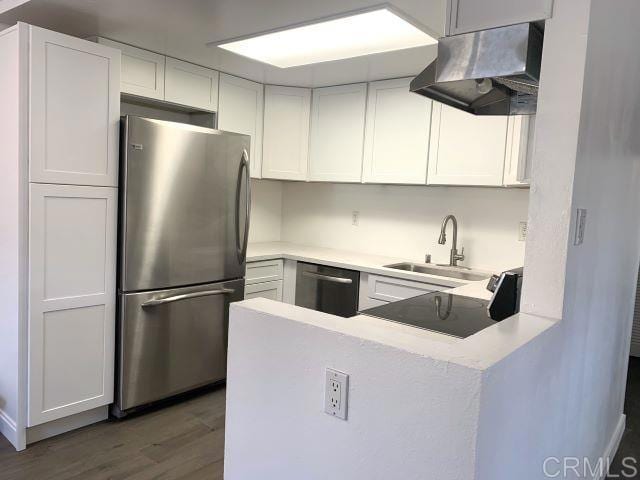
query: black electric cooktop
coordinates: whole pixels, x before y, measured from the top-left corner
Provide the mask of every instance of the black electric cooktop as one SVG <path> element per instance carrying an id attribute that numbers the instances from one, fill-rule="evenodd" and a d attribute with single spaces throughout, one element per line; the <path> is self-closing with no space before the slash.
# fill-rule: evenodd
<path id="1" fill-rule="evenodd" d="M 487 309 L 490 301 L 442 292 L 433 292 L 427 294 L 364 310 L 359 313 L 366 315 L 376 317 L 424 329 L 438 332 L 460 338 L 465 338 L 498 322 L 489 317 Z"/>

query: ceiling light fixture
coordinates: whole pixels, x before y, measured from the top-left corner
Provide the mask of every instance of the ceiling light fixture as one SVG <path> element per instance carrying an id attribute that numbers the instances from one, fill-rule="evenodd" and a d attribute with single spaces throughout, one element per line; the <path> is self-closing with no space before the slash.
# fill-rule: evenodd
<path id="1" fill-rule="evenodd" d="M 384 52 L 436 44 L 437 39 L 425 32 L 425 28 L 390 6 L 386 5 L 365 11 L 353 12 L 340 16 L 250 36 L 209 44 L 258 61 L 284 68 L 343 59 Z"/>

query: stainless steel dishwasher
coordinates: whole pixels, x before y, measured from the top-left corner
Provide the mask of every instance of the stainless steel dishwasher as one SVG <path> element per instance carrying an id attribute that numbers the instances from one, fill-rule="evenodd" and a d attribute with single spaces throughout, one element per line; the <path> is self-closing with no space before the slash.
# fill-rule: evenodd
<path id="1" fill-rule="evenodd" d="M 295 304 L 304 307 L 344 317 L 350 317 L 356 315 L 358 304 L 359 281 L 360 273 L 356 271 L 307 263 L 297 262 Z"/>

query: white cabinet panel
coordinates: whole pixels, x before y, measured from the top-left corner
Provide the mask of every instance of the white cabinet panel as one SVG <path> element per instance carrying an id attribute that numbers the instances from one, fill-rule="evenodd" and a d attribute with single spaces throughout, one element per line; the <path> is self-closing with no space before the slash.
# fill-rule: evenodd
<path id="1" fill-rule="evenodd" d="M 503 26 L 546 19 L 551 17 L 553 0 L 448 0 L 448 16 L 447 35 L 451 35 Z"/>
<path id="2" fill-rule="evenodd" d="M 253 284 L 245 286 L 245 299 L 258 298 L 265 298 L 277 301 L 282 301 L 282 292 L 283 284 L 282 280 Z"/>
<path id="3" fill-rule="evenodd" d="M 267 178 L 290 180 L 307 180 L 310 111 L 311 99 L 311 90 L 306 88 L 286 87 L 266 85 L 265 91 L 263 154 L 262 177 Z"/>
<path id="4" fill-rule="evenodd" d="M 446 290 L 450 287 L 407 280 L 389 277 L 374 275 L 368 275 L 367 296 L 372 299 L 387 302 L 392 302 L 436 291 Z"/>
<path id="5" fill-rule="evenodd" d="M 213 70 L 172 58 L 166 57 L 165 84 L 165 100 L 174 103 L 196 108 L 201 110 L 216 111 L 218 104 L 218 93 L 219 73 Z"/>
<path id="6" fill-rule="evenodd" d="M 502 186 L 506 151 L 508 116 L 476 116 L 434 101 L 432 120 L 427 183 L 438 185 L 463 185 Z"/>
<path id="7" fill-rule="evenodd" d="M 431 118 L 432 101 L 409 91 L 410 78 L 369 83 L 366 119 L 363 182 L 378 183 L 426 184 Z"/>
<path id="8" fill-rule="evenodd" d="M 248 262 L 246 268 L 246 284 L 269 282 L 275 280 L 279 280 L 283 278 L 283 260 L 279 259 L 275 260 L 270 260 L 254 262 Z"/>
<path id="9" fill-rule="evenodd" d="M 319 88 L 313 91 L 309 172 L 309 179 L 313 181 L 360 182 L 362 177 L 363 144 L 365 117 L 367 84 L 353 84 L 333 87 Z"/>
<path id="10" fill-rule="evenodd" d="M 115 315 L 116 214 L 117 192 L 115 188 L 87 187 L 60 185 L 30 184 L 29 249 L 29 312 L 28 425 L 33 426 L 107 404 L 113 401 Z"/>
<path id="11" fill-rule="evenodd" d="M 244 134 L 251 136 L 250 156 L 251 178 L 261 178 L 262 139 L 263 129 L 263 110 L 264 106 L 263 91 L 263 85 L 258 83 L 225 74 L 220 74 L 218 117 L 218 128 L 226 131 Z"/>
<path id="12" fill-rule="evenodd" d="M 165 56 L 142 49 L 103 38 L 96 38 L 97 42 L 121 50 L 122 54 L 121 89 L 122 93 L 130 94 L 160 100 L 164 100 L 165 94 Z"/>
<path id="13" fill-rule="evenodd" d="M 31 26 L 30 92 L 30 180 L 34 182 L 112 186 L 117 186 L 118 144 L 120 55 L 116 50 L 83 40 Z"/>
<path id="14" fill-rule="evenodd" d="M 505 186 L 529 186 L 531 178 L 531 169 L 532 149 L 534 144 L 535 126 L 535 115 L 530 116 L 515 116 L 509 117 L 507 140 L 507 149 L 505 163 L 504 178 L 503 182 Z"/>

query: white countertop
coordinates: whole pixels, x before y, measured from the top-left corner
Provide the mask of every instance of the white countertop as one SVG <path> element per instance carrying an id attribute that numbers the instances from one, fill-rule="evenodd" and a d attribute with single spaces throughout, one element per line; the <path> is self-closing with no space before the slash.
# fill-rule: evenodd
<path id="1" fill-rule="evenodd" d="M 404 349 L 420 354 L 470 367 L 483 369 L 498 362 L 556 325 L 557 321 L 537 316 L 521 313 L 513 316 L 464 339 L 456 338 L 436 332 L 418 329 L 414 327 L 363 315 L 352 317 L 347 321 L 335 316 L 265 299 L 255 299 L 239 303 L 248 308 L 333 330 Z M 247 261 L 256 261 L 283 258 L 357 270 L 364 272 L 442 285 L 451 287 L 451 293 L 475 298 L 490 299 L 492 294 L 486 288 L 487 280 L 469 282 L 437 276 L 385 268 L 384 265 L 406 261 L 408 259 L 379 256 L 317 247 L 304 246 L 282 242 L 249 243 Z"/>
<path id="2" fill-rule="evenodd" d="M 281 258 L 325 265 L 340 268 L 350 269 L 368 273 L 434 284 L 452 288 L 468 286 L 464 291 L 458 294 L 483 298 L 487 298 L 481 288 L 469 286 L 481 283 L 483 289 L 488 280 L 482 280 L 478 282 L 473 282 L 441 276 L 387 268 L 383 266 L 412 260 L 399 257 L 390 257 L 318 247 L 307 246 L 283 242 L 266 242 L 264 243 L 249 243 L 247 253 L 247 261 L 251 262 Z M 481 270 L 473 270 L 473 272 L 484 273 L 489 277 L 493 273 Z"/>

